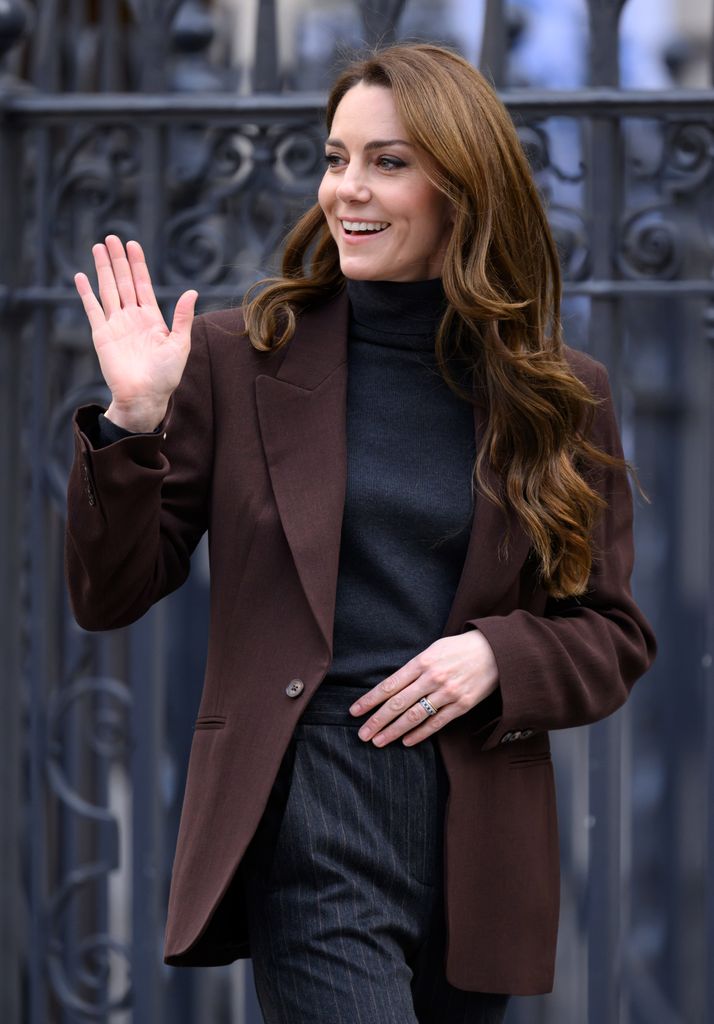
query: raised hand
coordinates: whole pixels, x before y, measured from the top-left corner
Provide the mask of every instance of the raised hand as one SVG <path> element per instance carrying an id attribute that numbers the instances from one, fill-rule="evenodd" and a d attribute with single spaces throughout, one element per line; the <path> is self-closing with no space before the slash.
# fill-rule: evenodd
<path id="1" fill-rule="evenodd" d="M 100 302 L 96 298 L 86 274 L 78 273 L 74 280 L 92 330 L 92 337 L 103 377 L 112 395 L 112 400 L 106 414 L 109 419 L 128 430 L 140 432 L 154 430 L 163 417 L 171 394 L 180 381 L 190 349 L 190 335 L 198 293 L 194 290 L 183 292 L 176 305 L 171 330 L 167 326 L 157 303 L 143 251 L 138 242 L 130 240 L 125 247 L 116 235 L 111 235 L 92 249 L 98 280 Z"/>

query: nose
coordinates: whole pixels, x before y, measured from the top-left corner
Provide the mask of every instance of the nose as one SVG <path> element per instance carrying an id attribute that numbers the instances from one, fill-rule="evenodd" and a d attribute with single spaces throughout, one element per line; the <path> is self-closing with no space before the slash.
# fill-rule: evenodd
<path id="1" fill-rule="evenodd" d="M 365 202 L 370 199 L 371 193 L 365 181 L 363 170 L 353 160 L 343 172 L 336 190 L 336 197 L 344 202 Z"/>

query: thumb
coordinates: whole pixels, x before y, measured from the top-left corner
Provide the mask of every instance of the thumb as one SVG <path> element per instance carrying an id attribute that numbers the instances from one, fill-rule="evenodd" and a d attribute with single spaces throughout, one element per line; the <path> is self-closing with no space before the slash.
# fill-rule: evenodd
<path id="1" fill-rule="evenodd" d="M 198 292 L 194 290 L 190 290 L 183 293 L 179 298 L 176 304 L 172 325 L 171 332 L 176 334 L 189 335 L 194 315 L 196 302 L 198 298 Z"/>

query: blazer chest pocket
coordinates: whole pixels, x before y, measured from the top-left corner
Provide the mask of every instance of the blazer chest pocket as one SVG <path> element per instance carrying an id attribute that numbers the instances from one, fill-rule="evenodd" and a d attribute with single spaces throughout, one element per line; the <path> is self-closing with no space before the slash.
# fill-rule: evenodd
<path id="1" fill-rule="evenodd" d="M 204 715 L 198 717 L 195 721 L 194 730 L 219 729 L 223 728 L 225 726 L 226 720 L 225 716 L 215 715 Z"/>

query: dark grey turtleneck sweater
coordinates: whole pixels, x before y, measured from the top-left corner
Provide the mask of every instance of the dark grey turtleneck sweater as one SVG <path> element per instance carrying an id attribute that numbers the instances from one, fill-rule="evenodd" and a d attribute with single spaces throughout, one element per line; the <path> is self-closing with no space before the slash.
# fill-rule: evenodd
<path id="1" fill-rule="evenodd" d="M 348 281 L 351 310 L 348 357 L 347 412 L 347 482 L 341 541 L 334 630 L 334 656 L 327 679 L 369 689 L 438 639 L 445 625 L 464 561 L 472 517 L 471 472 L 475 456 L 472 406 L 451 393 L 438 371 L 434 352 L 436 331 L 446 305 L 440 279 L 411 283 Z"/>
<path id="2" fill-rule="evenodd" d="M 408 283 L 348 281 L 351 309 L 348 356 L 347 421 L 347 484 L 341 540 L 334 629 L 334 656 L 326 681 L 371 688 L 440 637 L 456 590 L 468 542 L 473 509 L 470 484 L 475 452 L 472 406 L 449 391 L 436 367 L 435 334 L 446 305 L 441 280 Z M 124 437 L 129 433 L 99 415 L 95 442 L 100 447 Z"/>

